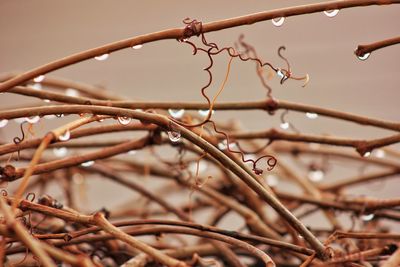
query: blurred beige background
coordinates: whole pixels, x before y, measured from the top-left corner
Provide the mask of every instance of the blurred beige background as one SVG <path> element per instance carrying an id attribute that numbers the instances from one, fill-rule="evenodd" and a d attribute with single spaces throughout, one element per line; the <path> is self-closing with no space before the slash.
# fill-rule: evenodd
<path id="1" fill-rule="evenodd" d="M 359 61 L 353 53 L 358 44 L 365 44 L 400 35 L 400 5 L 365 7 L 341 10 L 335 18 L 329 18 L 322 13 L 287 18 L 282 27 L 274 27 L 270 21 L 208 34 L 207 39 L 222 45 L 232 45 L 241 33 L 245 34 L 245 40 L 256 48 L 261 57 L 277 66 L 286 66 L 276 53 L 279 46 L 286 45 L 285 54 L 290 61 L 295 74 L 302 75 L 306 73 L 310 74 L 310 82 L 306 88 L 301 87 L 302 82 L 290 81 L 281 86 L 276 77 L 271 83 L 275 98 L 317 105 L 389 120 L 399 120 L 400 80 L 400 46 L 394 46 L 374 52 L 367 61 Z M 65 56 L 110 42 L 172 27 L 183 27 L 182 21 L 186 16 L 206 22 L 277 8 L 320 2 L 316 1 L 263 1 L 257 0 L 233 1 L 34 1 L 0 0 L 0 72 L 23 71 Z M 189 46 L 171 40 L 148 44 L 139 50 L 128 49 L 111 54 L 107 61 L 91 60 L 56 71 L 52 75 L 93 84 L 103 85 L 117 94 L 133 99 L 149 100 L 198 101 L 203 100 L 199 91 L 207 79 L 202 69 L 208 63 L 205 55 L 193 56 Z M 357 138 L 383 137 L 391 132 L 323 118 L 308 120 L 301 114 L 290 112 L 287 118 L 302 132 L 320 134 L 326 133 Z M 234 60 L 228 83 L 219 100 L 256 100 L 265 98 L 265 92 L 256 75 L 254 64 Z M 243 128 L 260 130 L 279 126 L 279 116 L 272 117 L 262 112 L 215 112 L 216 119 L 235 118 L 242 121 Z M 211 96 L 223 78 L 228 58 L 222 55 L 215 63 L 215 85 L 208 91 Z M 0 98 L 1 108 L 11 107 L 33 102 L 22 100 L 14 101 L 15 97 L 5 95 Z M 17 125 L 10 125 L 3 133 L 9 141 L 17 132 Z M 396 187 L 386 188 L 385 196 L 399 196 Z M 103 193 L 111 197 L 116 194 L 106 188 Z"/>

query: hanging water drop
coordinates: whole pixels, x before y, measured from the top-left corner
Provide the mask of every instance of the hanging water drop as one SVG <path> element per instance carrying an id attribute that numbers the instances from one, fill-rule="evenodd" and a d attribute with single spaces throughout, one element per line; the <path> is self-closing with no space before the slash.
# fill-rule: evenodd
<path id="1" fill-rule="evenodd" d="M 203 117 L 207 117 L 209 113 L 209 109 L 204 109 L 206 110 L 198 110 L 199 115 Z M 213 113 L 216 111 L 212 110 L 211 114 L 215 114 Z"/>
<path id="2" fill-rule="evenodd" d="M 310 119 L 314 119 L 318 118 L 318 114 L 317 113 L 307 112 L 306 115 L 306 117 Z"/>
<path id="3" fill-rule="evenodd" d="M 288 122 L 283 122 L 280 124 L 280 128 L 284 129 L 284 130 L 288 129 L 290 125 L 289 124 Z"/>
<path id="4" fill-rule="evenodd" d="M 94 161 L 88 161 L 81 163 L 81 166 L 85 167 L 89 167 L 93 165 L 94 163 Z"/>
<path id="5" fill-rule="evenodd" d="M 25 123 L 25 118 L 15 118 L 14 121 L 19 124 L 23 123 L 24 121 Z"/>
<path id="6" fill-rule="evenodd" d="M 309 172 L 308 177 L 311 181 L 316 182 L 321 182 L 319 181 L 323 180 L 325 174 L 324 173 L 322 170 L 313 170 Z"/>
<path id="7" fill-rule="evenodd" d="M 127 152 L 129 153 L 127 154 L 131 155 L 135 155 L 137 152 L 137 150 L 131 150 Z"/>
<path id="8" fill-rule="evenodd" d="M 0 120 L 0 128 L 4 127 L 8 124 L 8 120 L 6 119 L 2 119 L 4 120 Z"/>
<path id="9" fill-rule="evenodd" d="M 365 53 L 356 57 L 358 58 L 358 59 L 362 61 L 364 61 L 368 59 L 371 53 Z"/>
<path id="10" fill-rule="evenodd" d="M 68 141 L 70 138 L 70 131 L 68 130 L 66 130 L 63 134 L 58 137 L 59 140 L 62 141 Z"/>
<path id="11" fill-rule="evenodd" d="M 31 116 L 33 117 L 28 117 L 24 119 L 29 123 L 33 124 L 37 123 L 40 119 L 40 117 L 38 116 Z"/>
<path id="12" fill-rule="evenodd" d="M 53 152 L 56 157 L 61 157 L 59 158 L 66 156 L 68 152 L 68 149 L 65 147 L 55 147 L 54 149 L 53 147 Z"/>
<path id="13" fill-rule="evenodd" d="M 277 27 L 278 27 L 282 26 L 285 20 L 285 17 L 277 17 L 279 18 L 274 18 L 271 20 L 273 25 Z"/>
<path id="14" fill-rule="evenodd" d="M 181 133 L 178 131 L 168 131 L 168 136 L 171 142 L 179 142 L 179 141 L 181 137 Z"/>
<path id="15" fill-rule="evenodd" d="M 96 56 L 95 59 L 99 61 L 103 61 L 106 60 L 109 56 L 109 54 L 107 53 L 104 54 L 99 56 Z"/>
<path id="16" fill-rule="evenodd" d="M 133 49 L 137 50 L 142 48 L 144 46 L 141 44 L 136 45 L 132 46 L 132 50 Z"/>
<path id="17" fill-rule="evenodd" d="M 328 10 L 324 11 L 324 14 L 329 17 L 331 18 L 336 16 L 338 14 L 339 10 L 340 9 L 336 9 L 332 10 Z"/>
<path id="18" fill-rule="evenodd" d="M 43 101 L 47 103 L 52 102 L 48 99 L 44 99 Z"/>
<path id="19" fill-rule="evenodd" d="M 127 125 L 131 122 L 131 118 L 129 117 L 118 117 L 118 120 L 121 125 Z"/>
<path id="20" fill-rule="evenodd" d="M 370 153 L 372 152 L 368 151 L 366 152 L 361 156 L 366 157 L 368 157 L 372 154 Z"/>
<path id="21" fill-rule="evenodd" d="M 183 109 L 168 109 L 169 114 L 174 118 L 177 119 L 182 118 L 183 114 L 184 116 L 185 110 Z"/>
<path id="22" fill-rule="evenodd" d="M 68 96 L 74 97 L 78 97 L 79 95 L 78 91 L 74 89 L 70 88 L 68 88 L 67 90 L 66 88 L 65 94 Z"/>
<path id="23" fill-rule="evenodd" d="M 370 214 L 362 215 L 361 218 L 363 221 L 370 221 L 374 218 L 374 214 L 372 213 Z"/>
<path id="24" fill-rule="evenodd" d="M 284 78 L 285 76 L 285 75 L 281 69 L 278 69 L 277 73 L 276 71 L 277 75 L 281 78 Z"/>
<path id="25" fill-rule="evenodd" d="M 43 75 L 41 75 L 36 77 L 32 80 L 37 83 L 38 83 L 42 82 L 45 78 L 45 76 Z"/>

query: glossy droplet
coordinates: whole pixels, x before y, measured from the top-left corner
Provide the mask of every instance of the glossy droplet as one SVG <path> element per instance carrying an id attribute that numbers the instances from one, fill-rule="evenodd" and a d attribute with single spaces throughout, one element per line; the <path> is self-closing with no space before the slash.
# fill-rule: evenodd
<path id="1" fill-rule="evenodd" d="M 278 69 L 277 74 L 280 78 L 284 78 L 285 76 L 285 75 L 281 69 Z"/>
<path id="2" fill-rule="evenodd" d="M 368 157 L 372 154 L 370 153 L 372 152 L 368 151 L 366 152 L 361 156 L 366 157 Z"/>
<path id="3" fill-rule="evenodd" d="M 373 153 L 375 157 L 380 158 L 384 158 L 386 153 L 385 152 L 384 150 L 380 149 L 375 149 Z"/>
<path id="4" fill-rule="evenodd" d="M 29 123 L 33 124 L 37 123 L 40 119 L 40 117 L 38 116 L 31 116 L 33 117 L 28 117 L 24 119 Z"/>
<path id="5" fill-rule="evenodd" d="M 290 125 L 289 124 L 288 122 L 284 122 L 280 124 L 280 128 L 284 129 L 284 130 L 288 129 Z"/>
<path id="6" fill-rule="evenodd" d="M 365 54 L 357 56 L 358 59 L 364 61 L 368 59 L 371 53 L 365 53 Z"/>
<path id="7" fill-rule="evenodd" d="M 67 90 L 66 88 L 65 94 L 68 96 L 74 97 L 78 97 L 79 95 L 78 91 L 74 89 L 70 88 L 68 88 Z"/>
<path id="8" fill-rule="evenodd" d="M 168 136 L 171 142 L 177 142 L 179 141 L 181 137 L 181 133 L 178 131 L 168 131 Z"/>
<path id="9" fill-rule="evenodd" d="M 322 170 L 313 170 L 309 172 L 308 177 L 311 181 L 315 182 L 319 182 L 323 180 L 325 174 L 324 173 Z"/>
<path id="10" fill-rule="evenodd" d="M 285 20 L 285 17 L 277 17 L 279 18 L 275 18 L 271 20 L 273 25 L 277 27 L 278 27 L 282 26 Z"/>
<path id="11" fill-rule="evenodd" d="M 169 114 L 174 118 L 175 118 L 177 119 L 182 118 L 183 114 L 184 116 L 185 110 L 183 109 L 168 109 Z"/>
<path id="12" fill-rule="evenodd" d="M 267 184 L 271 187 L 277 186 L 279 182 L 279 180 L 277 176 L 273 174 L 271 174 L 267 176 L 266 179 Z"/>
<path id="13" fill-rule="evenodd" d="M 53 147 L 53 152 L 56 157 L 63 157 L 67 155 L 68 151 L 69 150 L 65 147 L 55 147 L 54 149 Z"/>
<path id="14" fill-rule="evenodd" d="M 306 117 L 310 119 L 314 119 L 318 118 L 318 114 L 316 113 L 307 112 L 306 115 Z"/>
<path id="15" fill-rule="evenodd" d="M 32 80 L 37 83 L 38 83 L 42 82 L 45 78 L 45 76 L 43 75 L 41 75 L 36 77 Z"/>
<path id="16" fill-rule="evenodd" d="M 205 109 L 207 110 L 200 110 L 198 111 L 199 115 L 203 117 L 207 117 L 209 113 L 209 109 Z M 211 114 L 214 114 L 215 112 L 213 109 Z"/>
<path id="17" fill-rule="evenodd" d="M 227 140 L 222 140 L 222 141 L 218 143 L 218 148 L 221 150 L 226 150 L 227 148 Z M 235 142 L 231 142 L 229 145 L 229 147 L 231 150 L 235 150 L 237 147 L 236 143 Z"/>
<path id="18" fill-rule="evenodd" d="M 81 163 L 81 166 L 85 167 L 89 167 L 93 165 L 94 163 L 94 161 L 86 161 L 88 162 Z"/>
<path id="19" fill-rule="evenodd" d="M 374 214 L 372 213 L 370 214 L 362 215 L 361 218 L 363 221 L 370 221 L 374 218 Z"/>
<path id="20" fill-rule="evenodd" d="M 36 90 L 42 90 L 42 85 L 40 83 L 36 83 L 31 86 L 31 87 Z"/>
<path id="21" fill-rule="evenodd" d="M 65 133 L 61 135 L 57 138 L 61 141 L 68 141 L 70 138 L 70 131 L 68 130 L 64 132 Z"/>
<path id="22" fill-rule="evenodd" d="M 131 122 L 131 118 L 129 117 L 118 117 L 118 120 L 121 125 L 127 125 Z"/>
<path id="23" fill-rule="evenodd" d="M 339 10 L 340 9 L 333 9 L 335 10 L 330 10 L 324 11 L 324 14 L 329 17 L 331 18 L 336 16 L 338 14 Z"/>
<path id="24" fill-rule="evenodd" d="M 4 120 L 0 120 L 0 128 L 4 127 L 8 124 L 8 120 L 6 119 L 2 119 Z"/>
<path id="25" fill-rule="evenodd" d="M 47 103 L 52 102 L 48 99 L 44 99 L 43 101 Z"/>
<path id="26" fill-rule="evenodd" d="M 132 50 L 133 49 L 137 50 L 142 48 L 144 46 L 141 44 L 136 45 L 132 46 Z"/>
<path id="27" fill-rule="evenodd" d="M 95 59 L 99 61 L 103 61 L 107 59 L 109 56 L 109 54 L 107 53 L 99 56 L 96 56 Z"/>
<path id="28" fill-rule="evenodd" d="M 131 150 L 127 152 L 129 153 L 127 154 L 132 155 L 134 155 L 138 152 L 135 150 Z"/>

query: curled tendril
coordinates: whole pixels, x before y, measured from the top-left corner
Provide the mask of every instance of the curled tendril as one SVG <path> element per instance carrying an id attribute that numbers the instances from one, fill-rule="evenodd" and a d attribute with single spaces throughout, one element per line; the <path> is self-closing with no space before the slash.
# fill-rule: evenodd
<path id="1" fill-rule="evenodd" d="M 36 197 L 35 193 L 31 192 L 27 194 L 25 198 L 27 201 L 32 202 L 34 201 Z"/>
<path id="2" fill-rule="evenodd" d="M 285 111 L 281 113 L 280 117 L 281 123 L 287 123 L 292 130 L 296 133 L 300 133 L 300 131 L 292 124 L 294 123 L 288 122 L 285 118 L 286 116 L 289 112 L 290 111 L 286 109 Z"/>
<path id="3" fill-rule="evenodd" d="M 279 57 L 284 60 L 287 66 L 287 69 L 279 69 L 275 72 L 279 73 L 279 71 L 282 75 L 282 77 L 280 83 L 283 84 L 286 80 L 290 79 L 299 80 L 303 80 L 305 81 L 302 87 L 304 87 L 308 84 L 309 80 L 309 76 L 307 73 L 305 76 L 301 77 L 297 77 L 293 76 L 293 73 L 292 73 L 290 64 L 288 60 L 285 56 L 282 55 L 282 51 L 286 50 L 286 46 L 282 46 L 278 48 L 278 52 L 277 52 Z"/>
<path id="4" fill-rule="evenodd" d="M 25 121 L 20 124 L 20 129 L 22 136 L 21 138 L 17 136 L 13 138 L 13 142 L 17 145 L 23 141 L 24 141 L 25 137 L 25 134 L 23 126 L 23 125 L 28 122 Z M 19 160 L 20 156 L 20 151 L 18 148 L 17 154 L 18 152 L 18 156 L 17 161 Z"/>
<path id="5" fill-rule="evenodd" d="M 274 156 L 270 155 L 264 155 L 260 157 L 255 160 L 251 159 L 245 159 L 245 154 L 241 151 L 231 150 L 230 145 L 229 137 L 226 133 L 219 130 L 217 130 L 215 122 L 211 120 L 207 121 L 212 124 L 214 131 L 222 135 L 226 138 L 227 146 L 226 146 L 228 151 L 232 153 L 240 154 L 241 158 L 244 163 L 251 162 L 252 164 L 252 170 L 253 170 L 255 174 L 259 175 L 263 173 L 263 170 L 257 167 L 257 164 L 261 159 L 268 158 L 267 163 L 267 170 L 270 171 L 275 167 L 277 163 L 277 159 Z"/>

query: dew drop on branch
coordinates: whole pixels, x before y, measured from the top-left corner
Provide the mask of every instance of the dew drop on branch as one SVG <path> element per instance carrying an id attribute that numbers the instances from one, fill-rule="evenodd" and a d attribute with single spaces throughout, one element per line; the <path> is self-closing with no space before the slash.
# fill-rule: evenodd
<path id="1" fill-rule="evenodd" d="M 39 91 L 42 90 L 42 85 L 39 83 L 34 83 L 31 87 L 34 89 Z"/>
<path id="2" fill-rule="evenodd" d="M 290 126 L 288 122 L 284 122 L 280 124 L 280 128 L 285 129 L 283 130 L 287 130 L 289 127 Z"/>
<path id="3" fill-rule="evenodd" d="M 62 141 L 68 141 L 70 138 L 70 131 L 68 130 L 66 130 L 63 134 L 58 137 L 59 140 Z"/>
<path id="4" fill-rule="evenodd" d="M 183 114 L 184 116 L 185 110 L 183 109 L 168 109 L 169 114 L 174 118 L 177 119 L 182 118 Z"/>
<path id="5" fill-rule="evenodd" d="M 31 117 L 26 117 L 25 120 L 29 123 L 34 124 L 38 122 L 39 122 L 40 118 L 39 116 L 33 116 Z"/>
<path id="6" fill-rule="evenodd" d="M 207 117 L 209 113 L 209 109 L 204 109 L 206 110 L 198 110 L 199 115 L 203 117 Z M 214 114 L 215 111 L 213 109 L 211 114 Z"/>
<path id="7" fill-rule="evenodd" d="M 118 122 L 122 125 L 127 125 L 131 122 L 131 118 L 129 117 L 118 117 Z"/>
<path id="8" fill-rule="evenodd" d="M 78 91 L 74 89 L 70 88 L 68 88 L 67 90 L 66 88 L 65 94 L 68 96 L 74 97 L 78 97 L 79 95 Z"/>
<path id="9" fill-rule="evenodd" d="M 374 218 L 374 214 L 372 213 L 370 214 L 366 214 L 361 216 L 361 219 L 364 221 L 370 221 Z"/>
<path id="10" fill-rule="evenodd" d="M 361 156 L 365 157 L 369 157 L 371 155 L 371 151 L 368 151 L 366 152 Z"/>
<path id="11" fill-rule="evenodd" d="M 93 165 L 94 163 L 94 161 L 88 161 L 81 163 L 81 166 L 85 167 L 89 167 Z"/>
<path id="12" fill-rule="evenodd" d="M 8 123 L 8 120 L 6 119 L 2 119 L 4 120 L 0 120 L 0 128 L 1 128 L 5 127 Z"/>
<path id="13" fill-rule="evenodd" d="M 365 53 L 362 55 L 357 56 L 358 59 L 362 61 L 364 61 L 368 59 L 371 53 Z"/>
<path id="14" fill-rule="evenodd" d="M 323 180 L 325 175 L 325 173 L 321 170 L 313 170 L 308 173 L 308 177 L 311 181 L 315 182 L 319 182 Z"/>
<path id="15" fill-rule="evenodd" d="M 132 50 L 133 49 L 137 50 L 142 48 L 144 46 L 141 44 L 136 45 L 132 46 Z"/>
<path id="16" fill-rule="evenodd" d="M 36 77 L 32 80 L 37 83 L 38 83 L 42 82 L 45 78 L 45 76 L 43 75 L 41 75 Z"/>
<path id="17" fill-rule="evenodd" d="M 317 113 L 307 112 L 306 115 L 307 118 L 312 119 L 317 119 L 318 118 L 318 114 Z"/>
<path id="18" fill-rule="evenodd" d="M 277 17 L 279 18 L 274 18 L 271 20 L 273 25 L 277 27 L 278 27 L 282 26 L 285 20 L 285 17 Z"/>
<path id="19" fill-rule="evenodd" d="M 55 147 L 54 149 L 53 147 L 53 152 L 55 156 L 60 158 L 66 156 L 68 152 L 68 149 L 65 147 Z"/>
<path id="20" fill-rule="evenodd" d="M 96 56 L 95 59 L 99 61 L 103 61 L 106 60 L 109 56 L 109 54 L 107 53 L 104 54 L 99 56 Z"/>
<path id="21" fill-rule="evenodd" d="M 172 131 L 168 131 L 168 133 L 167 133 L 170 140 L 170 141 L 176 143 L 174 142 L 179 142 L 179 141 L 181 137 L 181 133 L 179 131 L 175 131 L 176 130 Z"/>
<path id="22" fill-rule="evenodd" d="M 19 124 L 20 124 L 26 121 L 26 118 L 15 118 L 14 121 Z"/>
<path id="23" fill-rule="evenodd" d="M 329 17 L 331 18 L 336 16 L 339 12 L 339 9 L 335 9 L 333 10 L 328 10 L 324 11 L 324 14 Z"/>

